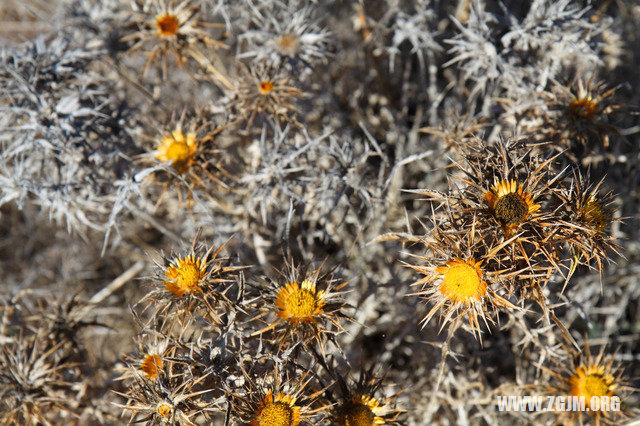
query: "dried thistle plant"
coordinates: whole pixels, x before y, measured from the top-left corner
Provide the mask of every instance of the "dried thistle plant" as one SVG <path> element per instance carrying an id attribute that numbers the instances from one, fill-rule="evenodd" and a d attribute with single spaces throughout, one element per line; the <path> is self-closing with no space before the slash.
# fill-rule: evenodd
<path id="1" fill-rule="evenodd" d="M 169 373 L 164 377 L 145 378 L 140 373 L 134 380 L 127 393 L 116 392 L 126 399 L 126 404 L 116 404 L 130 414 L 130 423 L 138 421 L 148 422 L 152 424 L 175 424 L 194 425 L 195 418 L 202 415 L 206 416 L 218 410 L 213 403 L 202 398 L 210 390 L 195 390 L 198 384 L 207 378 L 204 376 L 194 379 L 178 373 L 174 370 L 180 365 L 172 361 L 167 361 L 165 367 Z"/>
<path id="2" fill-rule="evenodd" d="M 343 292 L 339 292 L 348 284 L 334 277 L 332 272 L 323 272 L 321 266 L 314 270 L 307 270 L 289 261 L 278 279 L 272 280 L 266 288 L 261 289 L 261 293 L 258 303 L 262 312 L 254 318 L 267 323 L 265 327 L 255 332 L 254 336 L 273 330 L 273 337 L 279 347 L 284 348 L 301 344 L 306 346 L 311 341 L 313 345 L 318 344 L 324 354 L 326 341 L 331 341 L 335 343 L 335 335 L 344 332 L 343 322 L 351 318 L 344 312 L 348 307 L 342 298 Z"/>
<path id="3" fill-rule="evenodd" d="M 441 330 L 447 325 L 456 329 L 460 323 L 459 319 L 466 317 L 470 332 L 480 339 L 481 328 L 479 317 L 487 325 L 494 322 L 497 309 L 518 309 L 512 303 L 499 295 L 513 278 L 512 274 L 495 260 L 495 248 L 487 245 L 487 241 L 482 239 L 482 235 L 476 235 L 473 224 L 467 231 L 457 231 L 453 229 L 443 229 L 437 223 L 424 242 L 427 254 L 423 256 L 416 256 L 422 263 L 418 265 L 410 264 L 405 265 L 424 276 L 412 284 L 421 288 L 414 294 L 434 304 L 423 320 L 424 327 L 437 312 L 442 320 Z"/>
<path id="4" fill-rule="evenodd" d="M 615 198 L 612 193 L 600 193 L 603 180 L 594 185 L 589 182 L 588 175 L 584 176 L 578 172 L 574 175 L 570 186 L 564 189 L 558 194 L 559 202 L 563 207 L 560 222 L 562 226 L 556 237 L 560 243 L 566 242 L 572 254 L 572 265 L 569 273 L 569 277 L 578 265 L 584 265 L 597 270 L 602 281 L 605 265 L 610 261 L 612 255 L 621 256 L 619 248 L 610 232 L 610 228 L 613 222 L 620 220 L 613 216 L 612 204 Z"/>
<path id="5" fill-rule="evenodd" d="M 73 377 L 79 373 L 77 364 L 65 361 L 63 348 L 64 341 L 49 347 L 41 345 L 36 339 L 25 337 L 18 337 L 11 343 L 3 345 L 0 355 L 0 366 L 2 371 L 0 375 L 0 392 L 2 412 L 0 419 L 7 424 L 25 424 L 48 423 L 49 411 L 55 411 L 57 415 L 65 412 L 71 415 L 75 410 L 69 399 L 72 395 Z"/>
<path id="6" fill-rule="evenodd" d="M 592 397 L 610 397 L 614 396 L 621 397 L 622 409 L 617 412 L 610 412 L 601 410 L 586 412 L 571 412 L 558 414 L 562 421 L 571 422 L 587 422 L 594 419 L 595 424 L 609 425 L 613 424 L 631 416 L 633 410 L 624 408 L 624 396 L 637 390 L 629 386 L 621 365 L 615 361 L 615 354 L 606 354 L 607 347 L 602 346 L 596 356 L 592 355 L 589 342 L 585 340 L 583 353 L 572 347 L 568 349 L 569 357 L 561 364 L 556 366 L 556 370 L 545 368 L 552 381 L 547 387 L 546 392 L 550 394 L 567 395 L 574 397 L 583 397 L 588 407 Z"/>
<path id="7" fill-rule="evenodd" d="M 196 236 L 188 254 L 175 256 L 171 259 L 165 258 L 164 265 L 159 265 L 159 273 L 154 279 L 156 285 L 138 304 L 145 306 L 145 310 L 151 308 L 155 317 L 170 321 L 168 327 L 174 324 L 175 316 L 164 317 L 171 313 L 182 319 L 195 314 L 196 310 L 203 312 L 205 317 L 216 324 L 219 320 L 221 306 L 225 312 L 233 309 L 233 304 L 227 293 L 236 291 L 238 272 L 246 267 L 231 265 L 230 258 L 219 256 L 225 245 L 217 247 L 205 245 L 199 242 Z"/>
<path id="8" fill-rule="evenodd" d="M 367 371 L 361 371 L 359 378 L 356 382 L 350 383 L 343 377 L 337 376 L 339 390 L 341 397 L 340 402 L 335 409 L 336 414 L 334 420 L 339 426 L 356 425 L 392 425 L 401 424 L 400 419 L 404 411 L 396 407 L 396 395 L 387 397 L 380 396 L 383 385 L 383 379 L 375 375 L 372 369 Z"/>
<path id="9" fill-rule="evenodd" d="M 247 125 L 252 125 L 255 119 L 259 117 L 283 123 L 297 123 L 296 116 L 297 112 L 296 104 L 303 96 L 303 92 L 297 88 L 289 74 L 278 69 L 259 63 L 249 67 L 242 65 L 240 68 L 239 83 L 229 105 L 238 117 L 246 121 Z"/>
<path id="10" fill-rule="evenodd" d="M 0 177 L 3 183 L 1 200 L 2 204 L 12 201 L 22 205 L 33 200 L 55 220 L 66 225 L 69 230 L 101 229 L 104 218 L 115 193 L 114 182 L 130 170 L 129 156 L 139 151 L 124 130 L 121 102 L 112 95 L 111 83 L 90 68 L 99 56 L 96 52 L 70 46 L 70 41 L 63 35 L 48 42 L 41 38 L 32 43 L 4 50 L 1 57 L 0 85 L 2 92 L 0 103 L 6 115 L 0 139 L 2 146 L 0 161 L 3 165 Z"/>
<path id="11" fill-rule="evenodd" d="M 589 80 L 585 81 L 579 78 L 574 78 L 574 80 L 566 84 L 555 83 L 547 97 L 547 104 L 550 111 L 545 121 L 551 131 L 556 133 L 548 137 L 553 140 L 558 140 L 563 148 L 575 148 L 576 143 L 587 149 L 593 150 L 599 146 L 605 149 L 609 148 L 611 138 L 620 137 L 620 130 L 615 126 L 613 116 L 624 106 L 616 102 L 616 92 L 618 87 L 608 88 L 606 83 Z"/>
<path id="12" fill-rule="evenodd" d="M 249 58 L 259 63 L 265 61 L 276 69 L 283 65 L 288 65 L 299 71 L 304 67 L 309 67 L 318 62 L 325 61 L 329 53 L 327 49 L 330 33 L 319 24 L 314 18 L 315 10 L 314 6 L 303 1 L 293 1 L 288 3 L 281 2 L 263 3 L 262 7 L 251 7 L 251 16 L 254 28 L 243 33 L 239 38 L 248 46 L 238 55 L 238 59 Z"/>
<path id="13" fill-rule="evenodd" d="M 322 390 L 313 392 L 311 383 L 313 376 L 308 372 L 304 372 L 296 378 L 275 368 L 271 373 L 256 380 L 249 376 L 247 378 L 248 382 L 243 393 L 238 395 L 233 395 L 234 401 L 234 410 L 239 419 L 253 426 L 268 426 L 272 425 L 295 426 L 302 424 L 315 423 L 317 418 L 322 418 L 329 408 L 319 400 Z"/>
<path id="14" fill-rule="evenodd" d="M 225 125 L 216 126 L 211 123 L 210 118 L 202 114 L 196 113 L 189 117 L 184 112 L 178 120 L 172 120 L 172 127 L 161 133 L 156 132 L 155 137 L 147 137 L 153 145 L 155 149 L 144 156 L 144 161 L 165 163 L 170 167 L 169 171 L 165 170 L 153 174 L 157 182 L 163 182 L 163 192 L 171 186 L 182 183 L 187 187 L 187 195 L 189 202 L 193 201 L 195 190 L 200 189 L 208 190 L 211 184 L 215 182 L 217 191 L 229 189 L 229 184 L 234 178 L 226 169 L 226 165 L 230 162 L 224 150 L 219 148 L 217 138 L 220 133 L 224 131 Z"/>
<path id="15" fill-rule="evenodd" d="M 0 13 L 0 265 L 0 424 L 106 424 L 343 425 L 504 424 L 549 425 L 559 423 L 618 424 L 637 414 L 638 311 L 640 300 L 638 225 L 638 94 L 634 83 L 640 56 L 640 9 L 626 2 L 458 0 L 381 0 L 346 2 L 307 0 L 29 0 L 6 0 Z M 533 393 L 621 396 L 621 413 L 506 413 L 495 409 L 495 396 Z M 354 380 L 348 373 L 368 365 L 384 366 L 384 375 L 366 369 Z M 596 347 L 620 347 L 610 355 L 589 353 Z M 146 268 L 150 256 L 158 266 Z"/>
<path id="16" fill-rule="evenodd" d="M 182 66 L 190 59 L 200 60 L 203 56 L 202 46 L 220 49 L 225 48 L 225 44 L 211 37 L 209 30 L 217 24 L 199 20 L 200 4 L 193 0 L 132 0 L 132 7 L 134 12 L 132 24 L 137 30 L 123 37 L 123 42 L 134 42 L 129 50 L 133 52 L 144 51 L 147 58 L 141 71 L 143 77 L 155 61 L 160 60 L 163 79 L 167 79 L 169 66 L 168 59 L 169 55 L 173 55 L 176 66 Z M 220 81 L 229 84 L 223 77 Z M 222 78 L 220 73 L 217 78 Z"/>

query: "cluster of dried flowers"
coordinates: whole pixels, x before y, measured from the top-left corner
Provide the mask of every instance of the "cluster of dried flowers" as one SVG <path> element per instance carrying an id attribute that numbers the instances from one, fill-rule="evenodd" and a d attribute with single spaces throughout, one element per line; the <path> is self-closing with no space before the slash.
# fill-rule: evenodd
<path id="1" fill-rule="evenodd" d="M 617 424 L 639 414 L 634 384 L 640 357 L 640 249 L 637 216 L 640 203 L 639 92 L 633 78 L 640 60 L 640 7 L 623 1 L 361 0 L 351 2 L 303 0 L 4 0 L 0 17 L 0 145 L 0 424 L 248 424 L 256 426 L 422 424 L 541 424 L 570 423 Z M 622 397 L 619 412 L 498 412 L 495 395 L 535 394 Z"/>
<path id="2" fill-rule="evenodd" d="M 196 424 L 198 418 L 212 420 L 217 417 L 259 426 L 331 422 L 341 424 L 395 424 L 401 412 L 395 406 L 393 397 L 385 397 L 379 389 L 382 383 L 373 371 L 363 371 L 358 382 L 350 379 L 348 374 L 339 370 L 346 363 L 328 356 L 330 346 L 337 347 L 336 336 L 345 331 L 342 323 L 351 320 L 348 307 L 341 296 L 346 283 L 340 281 L 330 272 L 301 268 L 290 262 L 278 277 L 261 282 L 245 279 L 246 266 L 234 266 L 234 259 L 221 257 L 224 247 L 206 247 L 194 240 L 191 252 L 165 260 L 153 282 L 154 286 L 133 311 L 139 319 L 144 312 L 151 312 L 147 320 L 141 323 L 141 333 L 138 340 L 138 352 L 128 357 L 125 371 L 120 378 L 128 382 L 127 391 L 121 394 L 127 401 L 122 407 L 131 413 L 130 422 Z"/>

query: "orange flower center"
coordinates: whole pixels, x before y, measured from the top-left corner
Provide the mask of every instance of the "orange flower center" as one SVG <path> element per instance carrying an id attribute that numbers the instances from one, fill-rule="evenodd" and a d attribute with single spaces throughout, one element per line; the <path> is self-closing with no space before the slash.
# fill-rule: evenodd
<path id="1" fill-rule="evenodd" d="M 171 412 L 171 407 L 170 405 L 163 402 L 159 404 L 158 405 L 156 409 L 156 410 L 159 415 L 165 418 L 169 416 Z"/>
<path id="2" fill-rule="evenodd" d="M 158 30 L 158 34 L 162 35 L 167 37 L 176 35 L 180 27 L 179 19 L 175 15 L 169 14 L 164 14 L 156 18 L 156 23 Z"/>
<path id="3" fill-rule="evenodd" d="M 165 286 L 170 292 L 179 297 L 183 296 L 186 293 L 191 293 L 202 290 L 198 285 L 204 274 L 199 261 L 195 261 L 189 257 L 184 260 L 180 260 L 177 266 L 172 266 L 167 269 L 166 275 L 169 280 L 165 282 Z"/>
<path id="4" fill-rule="evenodd" d="M 486 293 L 487 285 L 482 279 L 477 269 L 466 262 L 459 261 L 449 265 L 444 272 L 444 277 L 439 291 L 450 301 L 455 303 L 462 302 L 466 302 L 472 299 L 480 300 Z"/>
<path id="5" fill-rule="evenodd" d="M 195 157 L 198 153 L 196 137 L 195 133 L 189 133 L 185 136 L 180 129 L 174 131 L 169 135 L 162 138 L 161 143 L 158 147 L 156 157 L 159 161 L 170 162 L 172 166 L 177 172 L 181 174 L 187 170 L 195 161 Z"/>
<path id="6" fill-rule="evenodd" d="M 163 367 L 163 362 L 162 358 L 158 355 L 146 355 L 141 363 L 140 368 L 145 374 L 147 378 L 151 380 L 155 380 L 158 376 L 160 371 Z"/>
<path id="7" fill-rule="evenodd" d="M 270 402 L 261 411 L 258 417 L 258 426 L 294 426 L 293 423 L 294 413 L 290 406 L 284 402 Z"/>
<path id="8" fill-rule="evenodd" d="M 259 90 L 262 94 L 266 95 L 273 91 L 274 89 L 274 84 L 270 81 L 261 81 L 259 84 Z"/>
<path id="9" fill-rule="evenodd" d="M 529 209 L 527 202 L 522 196 L 517 193 L 508 193 L 498 199 L 494 207 L 495 217 L 502 223 L 509 226 L 518 225 L 524 221 L 527 217 Z"/>
<path id="10" fill-rule="evenodd" d="M 597 114 L 597 102 L 593 100 L 591 96 L 574 99 L 570 104 L 570 113 L 579 118 L 589 120 L 593 119 Z"/>

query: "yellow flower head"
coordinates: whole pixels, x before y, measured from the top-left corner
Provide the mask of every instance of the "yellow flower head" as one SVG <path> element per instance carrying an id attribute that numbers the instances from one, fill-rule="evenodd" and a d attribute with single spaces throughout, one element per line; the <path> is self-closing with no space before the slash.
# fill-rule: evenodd
<path id="1" fill-rule="evenodd" d="M 509 234 L 532 215 L 540 209 L 540 205 L 534 203 L 533 199 L 530 193 L 524 191 L 523 187 L 514 180 L 503 180 L 493 185 L 490 191 L 487 191 L 483 196 L 494 216 L 505 228 L 506 233 Z"/>
<path id="2" fill-rule="evenodd" d="M 251 422 L 251 426 L 297 426 L 300 422 L 300 407 L 295 405 L 296 399 L 295 397 L 281 393 L 275 395 L 270 391 L 262 400 L 257 409 Z"/>
<path id="3" fill-rule="evenodd" d="M 192 255 L 181 258 L 175 259 L 166 270 L 165 275 L 166 276 L 165 285 L 166 290 L 178 297 L 182 297 L 185 294 L 197 292 L 202 292 L 201 285 L 204 277 L 206 276 L 206 269 L 205 262 L 200 258 Z"/>
<path id="4" fill-rule="evenodd" d="M 277 309 L 276 313 L 280 319 L 288 321 L 292 323 L 315 323 L 320 315 L 323 313 L 323 308 L 325 304 L 323 291 L 317 291 L 315 282 L 308 280 L 304 280 L 301 285 L 296 282 L 292 282 L 281 288 L 277 292 L 275 303 Z"/>
<path id="5" fill-rule="evenodd" d="M 480 263 L 473 259 L 463 260 L 455 257 L 454 259 L 446 263 L 446 266 L 437 267 L 435 271 L 443 276 L 443 280 L 440 286 L 440 291 L 447 300 L 453 303 L 463 303 L 467 304 L 475 301 L 479 301 L 487 294 L 487 284 L 482 278 L 483 271 L 480 267 Z"/>
<path id="6" fill-rule="evenodd" d="M 181 24 L 177 16 L 169 13 L 165 13 L 156 17 L 156 21 L 157 33 L 162 36 L 169 37 L 175 36 L 180 28 Z"/>
<path id="7" fill-rule="evenodd" d="M 372 396 L 361 394 L 356 394 L 349 400 L 344 403 L 340 410 L 338 418 L 338 424 L 341 426 L 371 426 L 385 424 L 384 418 L 376 415 L 382 408 L 379 402 Z"/>
<path id="8" fill-rule="evenodd" d="M 160 371 L 163 367 L 163 362 L 162 358 L 158 355 L 154 354 L 147 354 L 144 358 L 140 365 L 140 368 L 148 379 L 153 380 L 157 379 Z"/>
<path id="9" fill-rule="evenodd" d="M 195 133 L 188 133 L 186 138 L 181 130 L 175 130 L 172 134 L 162 138 L 161 144 L 157 148 L 156 158 L 161 161 L 165 162 L 170 161 L 174 169 L 179 173 L 185 173 L 195 161 L 195 157 L 197 153 L 198 145 Z"/>
<path id="10" fill-rule="evenodd" d="M 606 347 L 602 346 L 597 355 L 593 356 L 587 340 L 582 350 L 570 348 L 568 363 L 564 360 L 555 361 L 560 371 L 549 370 L 550 374 L 560 381 L 556 384 L 551 382 L 547 389 L 547 395 L 569 395 L 573 397 L 583 398 L 588 412 L 581 411 L 560 413 L 560 417 L 567 417 L 563 424 L 588 424 L 605 425 L 622 424 L 631 412 L 624 406 L 625 393 L 637 391 L 624 379 L 622 367 L 615 360 L 615 354 L 606 354 Z M 620 406 L 614 410 L 608 410 L 606 406 L 596 409 L 590 403 L 593 397 L 599 399 L 615 397 L 619 398 Z M 593 417 L 585 422 L 584 416 Z"/>
<path id="11" fill-rule="evenodd" d="M 172 406 L 169 404 L 165 402 L 160 402 L 157 406 L 156 410 L 157 414 L 164 418 L 168 418 L 171 414 L 172 410 Z"/>
<path id="12" fill-rule="evenodd" d="M 479 339 L 480 335 L 480 317 L 487 324 L 494 321 L 493 317 L 498 307 L 510 309 L 518 308 L 495 292 L 486 280 L 490 277 L 492 283 L 500 283 L 504 279 L 497 274 L 483 269 L 483 261 L 475 259 L 473 255 L 474 251 L 471 246 L 466 248 L 446 246 L 448 240 L 443 239 L 444 235 L 439 228 L 434 234 L 433 252 L 439 256 L 415 256 L 423 261 L 426 265 L 405 264 L 422 275 L 413 285 L 421 286 L 420 290 L 414 294 L 434 304 L 422 321 L 426 325 L 437 313 L 443 321 L 441 329 L 453 319 L 467 317 L 470 329 Z"/>
<path id="13" fill-rule="evenodd" d="M 273 91 L 275 87 L 273 82 L 271 81 L 260 81 L 259 84 L 258 88 L 259 92 L 263 94 L 263 95 L 267 95 Z"/>
<path id="14" fill-rule="evenodd" d="M 328 274 L 321 274 L 320 268 L 313 271 L 299 269 L 292 263 L 287 265 L 290 271 L 285 277 L 287 284 L 283 284 L 278 280 L 270 280 L 270 285 L 265 287 L 259 312 L 256 317 L 265 323 L 265 327 L 252 334 L 259 335 L 269 331 L 273 331 L 271 338 L 275 341 L 280 349 L 299 343 L 306 344 L 313 340 L 320 345 L 320 350 L 324 353 L 324 346 L 329 335 L 333 336 L 345 331 L 340 320 L 352 320 L 343 310 L 349 306 L 344 303 L 340 291 L 348 282 L 337 283 L 333 276 Z"/>
<path id="15" fill-rule="evenodd" d="M 587 403 L 594 396 L 613 396 L 617 387 L 614 376 L 606 371 L 605 366 L 599 365 L 588 366 L 582 365 L 576 369 L 575 374 L 570 377 L 569 382 L 571 388 L 570 391 L 572 396 L 584 396 Z"/>

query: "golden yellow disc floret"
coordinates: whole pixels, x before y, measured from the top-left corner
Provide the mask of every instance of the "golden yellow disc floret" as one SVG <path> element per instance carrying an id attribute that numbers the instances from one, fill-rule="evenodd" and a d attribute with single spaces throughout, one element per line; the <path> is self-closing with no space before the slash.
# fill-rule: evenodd
<path id="1" fill-rule="evenodd" d="M 296 398 L 282 393 L 274 395 L 271 391 L 264 396 L 250 423 L 251 426 L 298 426 L 300 423 L 300 407 L 295 405 Z"/>
<path id="2" fill-rule="evenodd" d="M 482 279 L 482 272 L 478 263 L 472 260 L 466 261 L 459 259 L 455 259 L 446 263 L 446 266 L 436 268 L 436 272 L 443 275 L 443 280 L 440 287 L 440 291 L 446 299 L 454 303 L 467 302 L 474 300 L 479 300 L 487 293 L 487 285 Z"/>
<path id="3" fill-rule="evenodd" d="M 300 285 L 295 281 L 278 290 L 276 300 L 277 314 L 280 318 L 296 322 L 314 322 L 318 316 L 322 313 L 324 302 L 323 298 L 324 294 L 322 291 L 316 292 L 316 285 L 310 281 L 306 280 Z"/>
<path id="4" fill-rule="evenodd" d="M 293 418 L 293 411 L 289 405 L 283 402 L 273 402 L 266 405 L 262 410 L 259 416 L 259 426 L 291 426 Z"/>
<path id="5" fill-rule="evenodd" d="M 159 403 L 156 409 L 156 412 L 161 416 L 165 418 L 169 417 L 171 413 L 172 409 L 170 405 L 164 402 L 160 402 L 162 403 Z"/>
<path id="6" fill-rule="evenodd" d="M 179 259 L 172 265 L 167 268 L 165 286 L 168 291 L 179 297 L 183 296 L 186 293 L 193 293 L 198 291 L 202 291 L 200 287 L 201 281 L 205 275 L 206 271 L 204 266 L 202 260 L 193 256 L 188 256 L 182 259 Z"/>
<path id="7" fill-rule="evenodd" d="M 587 403 L 594 396 L 612 396 L 616 387 L 614 383 L 615 379 L 611 374 L 607 374 L 603 366 L 593 366 L 589 367 L 581 366 L 576 369 L 575 374 L 570 377 L 569 381 L 571 388 L 570 392 L 572 396 L 584 396 Z"/>
<path id="8" fill-rule="evenodd" d="M 196 134 L 190 133 L 185 136 L 181 130 L 176 130 L 170 135 L 164 137 L 157 149 L 156 158 L 161 161 L 169 161 L 174 169 L 178 172 L 182 173 L 189 169 L 192 164 L 194 163 L 198 145 L 196 141 Z"/>

